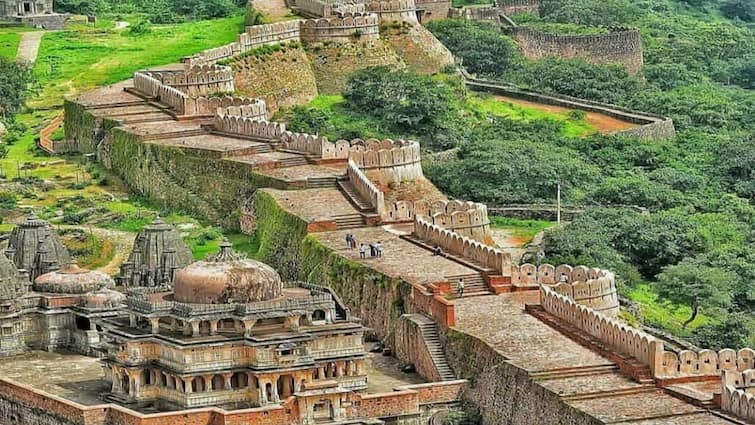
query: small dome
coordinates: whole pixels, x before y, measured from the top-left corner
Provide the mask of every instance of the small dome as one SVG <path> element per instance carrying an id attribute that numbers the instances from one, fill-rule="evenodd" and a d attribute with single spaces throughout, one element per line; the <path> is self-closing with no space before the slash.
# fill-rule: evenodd
<path id="1" fill-rule="evenodd" d="M 105 273 L 79 268 L 75 263 L 71 262 L 62 269 L 50 272 L 40 276 L 35 279 L 33 287 L 35 291 L 48 293 L 71 294 L 83 294 L 105 288 L 113 288 L 115 285 L 113 279 Z"/>
<path id="2" fill-rule="evenodd" d="M 104 288 L 88 294 L 82 302 L 82 306 L 89 308 L 105 309 L 106 308 L 113 308 L 117 307 L 125 302 L 126 296 L 119 292 L 108 288 Z"/>
<path id="3" fill-rule="evenodd" d="M 203 261 L 196 262 L 178 271 L 174 281 L 174 299 L 179 302 L 203 304 L 249 303 L 273 299 L 279 297 L 282 291 L 282 282 L 278 273 L 271 267 L 263 263 L 246 258 L 242 255 L 234 253 L 229 242 L 225 241 L 220 246 L 220 251 L 216 254 L 208 257 Z"/>

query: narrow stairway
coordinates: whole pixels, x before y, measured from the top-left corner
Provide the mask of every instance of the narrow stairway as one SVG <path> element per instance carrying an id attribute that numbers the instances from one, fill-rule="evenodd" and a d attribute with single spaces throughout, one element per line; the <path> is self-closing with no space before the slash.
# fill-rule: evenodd
<path id="1" fill-rule="evenodd" d="M 346 214 L 340 215 L 333 216 L 338 229 L 348 229 L 361 227 L 365 226 L 365 222 L 363 216 L 359 214 Z"/>
<path id="2" fill-rule="evenodd" d="M 304 165 L 309 164 L 304 156 L 297 156 L 295 157 L 285 158 L 278 160 L 281 168 L 286 168 Z"/>
<path id="3" fill-rule="evenodd" d="M 337 177 L 312 177 L 307 179 L 307 188 L 337 188 Z"/>
<path id="4" fill-rule="evenodd" d="M 488 287 L 482 274 L 478 272 L 476 273 L 472 273 L 460 275 L 453 275 L 445 276 L 450 283 L 454 294 L 458 293 L 458 287 L 459 279 L 463 278 L 465 287 L 463 297 L 468 297 L 488 295 L 493 294 Z"/>
<path id="5" fill-rule="evenodd" d="M 436 323 L 432 320 L 421 314 L 412 314 L 410 319 L 419 325 L 419 328 L 437 371 L 442 381 L 449 381 L 457 379 L 455 375 L 448 363 L 440 341 L 440 337 L 438 332 Z"/>
<path id="6" fill-rule="evenodd" d="M 339 189 L 356 208 L 361 212 L 368 212 L 374 210 L 373 206 L 360 195 L 354 187 L 349 180 L 338 180 L 337 183 Z"/>

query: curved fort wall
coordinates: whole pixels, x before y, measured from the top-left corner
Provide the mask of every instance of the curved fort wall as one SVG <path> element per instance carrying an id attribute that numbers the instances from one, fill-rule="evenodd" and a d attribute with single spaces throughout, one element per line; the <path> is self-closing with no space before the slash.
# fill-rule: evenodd
<path id="1" fill-rule="evenodd" d="M 741 369 L 725 370 L 721 375 L 722 392 L 721 395 L 721 409 L 726 412 L 745 420 L 751 423 L 755 422 L 755 395 L 752 394 L 755 389 L 755 373 L 751 358 L 749 360 L 749 368 L 743 370 Z M 752 354 L 753 350 L 749 349 L 745 349 L 748 356 Z"/>
<path id="2" fill-rule="evenodd" d="M 307 20 L 302 22 L 300 30 L 300 37 L 303 42 L 338 41 L 348 41 L 355 38 L 362 40 L 375 40 L 379 38 L 379 25 L 378 16 L 374 14 L 357 14 L 352 16 L 324 18 L 313 20 Z"/>
<path id="3" fill-rule="evenodd" d="M 350 143 L 349 159 L 355 162 L 360 168 L 369 172 L 373 176 L 379 178 L 387 183 L 417 180 L 423 176 L 420 153 L 420 146 L 417 142 L 411 141 L 386 139 L 381 141 L 374 139 L 369 139 L 365 141 L 361 139 L 354 139 Z"/>
<path id="4" fill-rule="evenodd" d="M 151 75 L 166 85 L 173 87 L 190 96 L 201 96 L 219 93 L 234 93 L 233 73 L 230 67 L 211 64 L 204 64 L 196 66 L 191 66 L 186 64 L 184 70 L 170 71 L 152 71 Z"/>
<path id="5" fill-rule="evenodd" d="M 620 64 L 625 66 L 630 74 L 638 74 L 642 71 L 643 63 L 643 53 L 641 36 L 637 29 L 613 28 L 609 33 L 592 35 L 563 35 L 546 33 L 527 27 L 517 27 L 512 29 L 512 37 L 517 41 L 524 56 L 529 59 L 539 59 L 551 56 L 566 58 L 578 58 L 594 64 Z"/>

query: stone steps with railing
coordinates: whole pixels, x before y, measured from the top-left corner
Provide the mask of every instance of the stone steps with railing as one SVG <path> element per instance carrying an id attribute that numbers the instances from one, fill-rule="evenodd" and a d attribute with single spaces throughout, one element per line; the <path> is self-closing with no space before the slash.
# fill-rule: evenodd
<path id="1" fill-rule="evenodd" d="M 436 369 L 442 381 L 448 381 L 455 380 L 456 377 L 447 360 L 441 342 L 436 323 L 432 320 L 420 314 L 411 315 L 414 322 L 418 323 L 421 334 L 432 359 Z"/>
<path id="2" fill-rule="evenodd" d="M 361 196 L 353 185 L 349 180 L 338 180 L 337 185 L 339 189 L 346 197 L 350 202 L 353 205 L 361 212 L 371 212 L 375 210 L 373 206 Z"/>
<path id="3" fill-rule="evenodd" d="M 307 188 L 337 188 L 337 182 L 338 178 L 334 176 L 332 177 L 311 177 L 307 179 Z"/>

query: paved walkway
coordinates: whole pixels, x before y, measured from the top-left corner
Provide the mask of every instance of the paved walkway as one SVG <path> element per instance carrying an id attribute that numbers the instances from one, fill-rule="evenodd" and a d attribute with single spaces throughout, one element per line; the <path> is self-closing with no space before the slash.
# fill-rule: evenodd
<path id="1" fill-rule="evenodd" d="M 34 31 L 32 32 L 28 32 L 22 33 L 17 53 L 17 60 L 20 62 L 26 62 L 33 65 L 36 61 L 41 41 L 45 31 Z"/>

